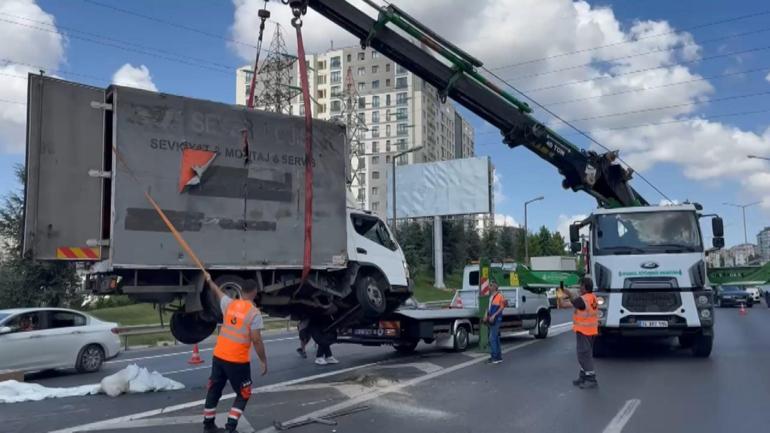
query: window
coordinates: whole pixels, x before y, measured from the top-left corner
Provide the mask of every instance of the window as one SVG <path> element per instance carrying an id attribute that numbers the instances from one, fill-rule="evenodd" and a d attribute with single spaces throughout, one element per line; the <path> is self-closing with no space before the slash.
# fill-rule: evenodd
<path id="1" fill-rule="evenodd" d="M 389 78 L 385 80 L 385 85 L 386 87 L 390 87 L 391 85 L 391 78 L 390 80 Z"/>
<path id="2" fill-rule="evenodd" d="M 397 126 L 397 135 L 408 135 L 407 128 L 408 125 L 404 123 L 399 123 Z"/>
<path id="3" fill-rule="evenodd" d="M 317 79 L 317 84 L 326 84 L 326 75 L 319 75 Z"/>
<path id="4" fill-rule="evenodd" d="M 406 88 L 407 86 L 407 77 L 399 77 L 397 78 L 396 79 L 396 88 L 399 89 Z"/>
<path id="5" fill-rule="evenodd" d="M 340 112 L 341 110 L 341 101 L 337 100 L 331 102 L 331 112 Z"/>
<path id="6" fill-rule="evenodd" d="M 376 165 L 379 164 L 379 156 L 373 156 L 372 159 L 372 165 Z"/>
<path id="7" fill-rule="evenodd" d="M 374 74 L 378 73 L 379 67 L 378 65 L 373 65 L 371 68 L 371 72 Z"/>
<path id="8" fill-rule="evenodd" d="M 371 191 L 371 195 L 373 196 L 377 196 L 379 188 L 377 187 L 372 187 Z"/>
<path id="9" fill-rule="evenodd" d="M 363 52 L 359 52 L 358 55 L 358 60 L 360 61 L 364 61 L 365 59 L 365 53 Z"/>
<path id="10" fill-rule="evenodd" d="M 398 150 L 400 150 L 401 151 L 406 150 L 406 140 L 404 139 L 399 139 L 398 142 Z"/>
<path id="11" fill-rule="evenodd" d="M 469 274 L 469 286 L 478 286 L 479 284 L 479 271 L 471 271 Z"/>
<path id="12" fill-rule="evenodd" d="M 386 96 L 386 102 L 385 104 L 386 106 L 390 106 L 391 104 L 391 96 L 392 95 L 388 94 Z"/>
<path id="13" fill-rule="evenodd" d="M 396 69 L 396 74 L 403 74 L 407 73 L 407 71 L 403 66 L 399 65 L 398 65 Z"/>
<path id="14" fill-rule="evenodd" d="M 299 107 L 299 114 L 300 116 L 304 116 L 305 112 L 305 109 L 304 104 L 300 104 Z"/>
<path id="15" fill-rule="evenodd" d="M 375 59 L 379 58 L 379 53 L 376 51 L 372 51 L 371 54 L 371 59 Z"/>
<path id="16" fill-rule="evenodd" d="M 326 62 L 324 61 L 318 61 L 317 64 L 317 69 L 325 69 L 326 67 Z"/>
<path id="17" fill-rule="evenodd" d="M 18 315 L 13 317 L 3 325 L 12 328 L 12 332 L 27 332 L 41 330 L 42 328 L 41 314 L 38 312 L 31 312 Z"/>
<path id="18" fill-rule="evenodd" d="M 366 101 L 365 97 L 359 97 L 358 100 L 358 107 L 360 108 L 364 108 L 366 105 Z"/>
<path id="19" fill-rule="evenodd" d="M 649 212 L 601 215 L 596 218 L 593 243 L 595 255 L 640 254 L 654 254 L 659 251 L 682 253 L 703 251 L 697 221 L 694 213 L 677 211 Z"/>
<path id="20" fill-rule="evenodd" d="M 379 150 L 378 141 L 373 141 L 372 144 L 372 153 L 379 153 Z"/>
<path id="21" fill-rule="evenodd" d="M 330 79 L 332 84 L 341 83 L 341 71 L 332 71 L 330 75 Z"/>
<path id="22" fill-rule="evenodd" d="M 86 324 L 86 320 L 85 316 L 78 314 L 65 311 L 48 311 L 48 328 L 62 328 L 79 326 L 83 326 Z"/>
<path id="23" fill-rule="evenodd" d="M 365 84 L 367 83 L 362 82 L 358 82 L 357 86 L 359 91 L 361 91 L 365 90 Z"/>
<path id="24" fill-rule="evenodd" d="M 396 243 L 391 237 L 389 232 L 383 222 L 377 218 L 372 216 L 356 214 L 352 214 L 351 217 L 355 231 L 360 235 L 378 244 L 395 251 L 398 247 Z M 374 205 L 376 203 L 379 207 L 379 201 L 372 204 L 372 210 L 375 210 Z"/>
<path id="25" fill-rule="evenodd" d="M 366 71 L 364 67 L 361 67 L 357 68 L 357 74 L 358 76 L 362 76 L 365 75 Z"/>
<path id="26" fill-rule="evenodd" d="M 392 156 L 388 155 L 386 157 L 386 163 L 389 164 L 391 163 L 391 157 Z"/>
<path id="27" fill-rule="evenodd" d="M 372 174 L 372 179 L 375 180 L 379 179 L 380 178 L 380 174 L 379 171 L 373 171 Z"/>
<path id="28" fill-rule="evenodd" d="M 402 107 L 397 109 L 396 118 L 396 120 L 402 121 L 403 120 L 407 120 L 408 115 L 407 113 L 407 109 L 406 107 Z"/>
<path id="29" fill-rule="evenodd" d="M 387 152 L 391 152 L 391 142 L 390 140 L 386 140 L 385 151 Z"/>
<path id="30" fill-rule="evenodd" d="M 371 84 L 372 85 L 372 89 L 378 89 L 380 86 L 380 81 L 378 80 L 373 80 Z"/>
<path id="31" fill-rule="evenodd" d="M 349 64 L 352 60 L 352 55 L 350 54 L 349 54 L 346 56 L 346 60 Z"/>
<path id="32" fill-rule="evenodd" d="M 372 126 L 371 131 L 372 137 L 374 138 L 379 137 L 379 126 Z"/>
<path id="33" fill-rule="evenodd" d="M 326 97 L 326 91 L 323 89 L 319 89 L 317 93 L 317 98 L 322 99 Z"/>
<path id="34" fill-rule="evenodd" d="M 387 137 L 391 135 L 391 125 L 389 124 L 386 125 L 386 129 L 385 136 Z"/>
<path id="35" fill-rule="evenodd" d="M 407 100 L 408 100 L 406 92 L 401 92 L 396 95 L 396 104 L 399 105 L 403 105 L 407 104 Z"/>
<path id="36" fill-rule="evenodd" d="M 385 72 L 390 72 L 391 68 L 391 64 L 390 63 L 386 63 L 388 64 L 385 64 Z"/>
<path id="37" fill-rule="evenodd" d="M 326 104 L 320 104 L 318 107 L 318 113 L 326 113 Z"/>
<path id="38" fill-rule="evenodd" d="M 331 69 L 337 69 L 341 68 L 341 59 L 339 56 L 335 56 L 330 59 L 330 65 Z"/>
<path id="39" fill-rule="evenodd" d="M 371 206 L 371 210 L 374 211 L 378 211 L 379 209 L 379 202 L 373 202 Z"/>
<path id="40" fill-rule="evenodd" d="M 358 201 L 364 201 L 365 199 L 365 189 L 363 188 L 359 188 L 358 191 L 357 197 Z"/>
<path id="41" fill-rule="evenodd" d="M 380 105 L 380 96 L 373 96 L 372 99 L 372 107 L 374 108 L 378 108 Z"/>
<path id="42" fill-rule="evenodd" d="M 378 110 L 376 110 L 372 112 L 372 123 L 379 123 L 380 121 L 380 114 Z"/>
<path id="43" fill-rule="evenodd" d="M 331 97 L 337 97 L 341 96 L 341 86 L 337 85 L 338 86 L 332 86 L 331 89 Z"/>

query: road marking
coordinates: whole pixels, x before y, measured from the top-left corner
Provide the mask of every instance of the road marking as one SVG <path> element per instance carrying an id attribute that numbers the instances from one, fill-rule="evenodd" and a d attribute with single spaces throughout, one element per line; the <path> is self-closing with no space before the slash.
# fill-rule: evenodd
<path id="1" fill-rule="evenodd" d="M 186 409 L 202 405 L 206 402 L 204 399 L 189 402 L 147 411 L 106 420 L 62 429 L 50 432 L 51 433 L 73 433 L 97 430 L 103 430 L 109 427 L 135 420 Z M 319 374 L 286 381 L 274 384 L 259 387 L 252 390 L 253 394 L 260 392 L 272 392 L 274 389 L 311 381 L 364 368 L 370 367 L 379 363 L 373 362 L 343 369 L 331 371 Z M 235 398 L 236 393 L 230 393 L 222 396 L 221 401 Z"/>
<path id="2" fill-rule="evenodd" d="M 382 388 L 373 390 L 365 394 L 331 406 L 305 414 L 284 422 L 289 423 L 298 421 L 314 417 L 322 417 L 331 413 L 349 408 L 379 397 L 383 395 L 398 392 L 404 388 L 418 384 L 482 362 L 486 360 L 485 358 L 476 358 L 456 365 L 403 382 Z M 502 352 L 506 353 L 523 348 L 541 341 L 533 339 L 529 341 L 525 342 L 503 349 Z M 551 327 L 552 335 L 558 335 L 568 331 L 567 326 L 571 326 L 571 323 Z M 277 431 L 273 426 L 262 430 L 256 433 L 273 433 Z"/>
<path id="3" fill-rule="evenodd" d="M 144 360 L 175 356 L 180 355 L 189 355 L 191 351 L 184 351 L 182 352 L 176 352 L 165 354 L 152 355 L 143 357 L 130 358 L 126 359 L 118 359 L 105 362 L 104 364 L 110 364 L 121 363 Z M 264 340 L 265 343 L 280 342 L 280 341 L 295 340 L 298 338 L 296 337 L 288 337 L 284 338 L 274 339 L 268 340 Z M 205 348 L 198 350 L 201 352 L 213 351 L 213 347 L 211 348 Z"/>
<path id="4" fill-rule="evenodd" d="M 193 415 L 191 416 L 179 416 L 171 417 L 149 418 L 134 420 L 114 426 L 110 426 L 110 430 L 133 429 L 152 427 L 157 427 L 177 425 L 198 424 L 202 424 L 202 415 Z M 255 430 L 243 414 L 238 421 L 238 431 L 244 433 L 251 433 Z M 216 424 L 223 425 L 227 422 L 228 412 L 224 412 L 216 415 Z"/>
<path id="5" fill-rule="evenodd" d="M 176 370 L 165 372 L 161 372 L 162 375 L 168 375 L 181 373 L 185 372 L 196 371 L 198 370 L 211 368 L 209 364 L 208 366 L 204 366 L 194 367 L 184 369 Z"/>
<path id="6" fill-rule="evenodd" d="M 605 428 L 602 433 L 621 433 L 623 428 L 633 415 L 637 408 L 638 408 L 642 400 L 636 399 L 627 400 L 625 404 Z"/>

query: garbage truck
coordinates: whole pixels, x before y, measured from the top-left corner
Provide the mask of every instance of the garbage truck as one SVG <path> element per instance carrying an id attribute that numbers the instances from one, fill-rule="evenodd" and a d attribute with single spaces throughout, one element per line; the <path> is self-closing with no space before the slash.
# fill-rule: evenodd
<path id="1" fill-rule="evenodd" d="M 180 342 L 197 343 L 212 333 L 223 315 L 190 256 L 186 254 L 147 197 L 153 199 L 224 290 L 236 297 L 247 283 L 256 285 L 262 310 L 270 315 L 304 317 L 329 314 L 351 323 L 367 322 L 395 309 L 413 293 L 404 254 L 386 224 L 376 215 L 347 207 L 345 128 L 339 124 L 313 120 L 313 159 L 305 159 L 304 122 L 300 117 L 246 109 L 238 106 L 118 86 L 99 88 L 33 74 L 29 77 L 24 236 L 24 254 L 35 260 L 82 262 L 87 275 L 87 288 L 96 294 L 122 294 L 172 310 L 171 331 Z M 312 236 L 310 270 L 303 276 L 306 226 L 303 204 L 308 190 L 305 184 L 305 164 L 312 164 Z"/>

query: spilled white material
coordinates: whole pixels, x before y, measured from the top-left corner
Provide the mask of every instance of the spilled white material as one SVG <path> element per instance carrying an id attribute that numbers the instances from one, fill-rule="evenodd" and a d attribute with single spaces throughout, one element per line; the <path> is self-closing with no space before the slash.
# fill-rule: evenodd
<path id="1" fill-rule="evenodd" d="M 134 363 L 117 372 L 102 379 L 102 383 L 62 388 L 52 388 L 32 383 L 25 383 L 12 380 L 0 382 L 0 403 L 12 403 L 28 401 L 37 401 L 50 398 L 56 398 L 92 395 L 102 393 L 114 397 L 124 393 L 141 393 L 184 389 L 184 384 L 167 378 L 155 371 L 150 372 L 145 368 L 140 368 Z"/>

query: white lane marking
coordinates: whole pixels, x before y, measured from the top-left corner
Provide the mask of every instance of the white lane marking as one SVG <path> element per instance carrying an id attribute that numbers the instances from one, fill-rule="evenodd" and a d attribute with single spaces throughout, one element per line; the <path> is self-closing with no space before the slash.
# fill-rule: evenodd
<path id="1" fill-rule="evenodd" d="M 176 370 L 165 372 L 161 372 L 162 375 L 168 375 L 175 374 L 192 371 L 211 368 L 211 367 L 212 366 L 208 365 L 207 366 L 191 367 L 191 368 Z"/>
<path id="2" fill-rule="evenodd" d="M 61 429 L 49 433 L 74 433 L 86 431 L 101 430 L 123 423 L 135 420 L 186 409 L 203 405 L 206 399 L 198 400 L 166 407 L 124 416 L 102 421 Z M 277 388 L 285 387 L 291 385 L 307 382 L 368 367 L 374 366 L 379 363 L 373 362 L 343 369 L 331 371 L 320 374 L 290 380 L 274 384 L 259 387 L 252 390 L 252 393 L 265 392 L 270 392 Z M 222 396 L 221 401 L 235 398 L 236 393 L 231 393 Z"/>
<path id="3" fill-rule="evenodd" d="M 365 394 L 328 407 L 305 414 L 285 422 L 290 423 L 314 417 L 322 417 L 331 413 L 349 408 L 379 397 L 383 395 L 398 392 L 404 388 L 424 382 L 485 361 L 485 358 L 476 358 L 456 365 L 403 382 L 386 387 L 372 390 Z M 506 353 L 523 348 L 541 341 L 534 339 L 503 349 L 502 353 Z M 550 329 L 554 331 L 551 335 L 557 335 L 568 331 L 565 326 L 558 325 Z M 272 433 L 276 432 L 275 427 L 269 427 L 256 433 Z"/>
<path id="4" fill-rule="evenodd" d="M 118 425 L 110 426 L 110 430 L 130 429 L 163 426 L 194 424 L 202 424 L 202 415 L 193 415 L 191 416 L 186 416 L 164 417 L 134 420 Z M 238 432 L 251 433 L 255 430 L 243 414 L 238 421 Z M 227 420 L 228 412 L 224 412 L 216 415 L 215 422 L 219 425 L 224 425 Z"/>
<path id="5" fill-rule="evenodd" d="M 164 354 L 153 355 L 142 357 L 131 358 L 125 359 L 117 359 L 105 362 L 104 364 L 122 363 L 143 360 L 152 359 L 175 356 L 180 355 L 190 355 L 190 351 L 185 351 L 183 352 L 176 352 Z M 296 340 L 298 337 L 288 337 L 284 338 L 266 340 L 263 342 L 268 343 L 277 342 L 291 340 Z M 198 350 L 201 352 L 213 351 L 213 347 L 211 348 L 205 348 Z"/>
<path id="6" fill-rule="evenodd" d="M 638 408 L 642 400 L 636 399 L 627 400 L 625 404 L 605 428 L 602 433 L 621 433 L 623 428 L 633 415 L 637 408 Z"/>

